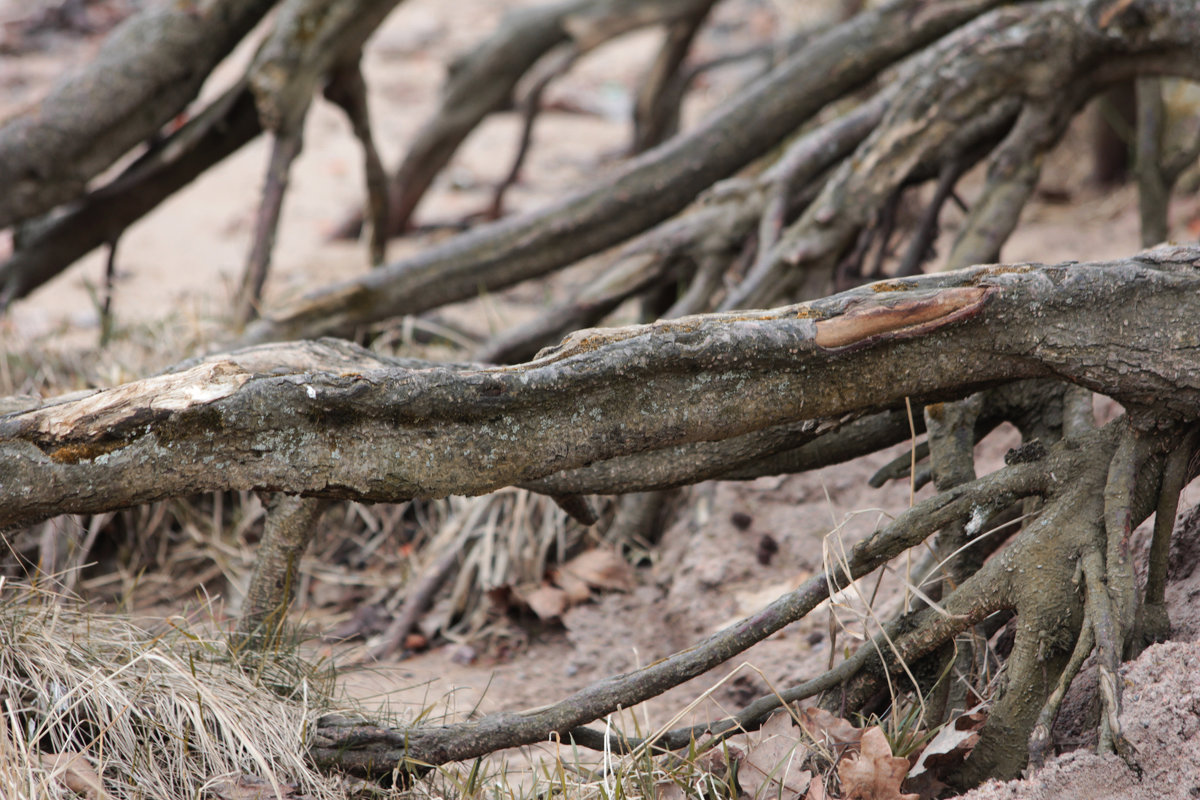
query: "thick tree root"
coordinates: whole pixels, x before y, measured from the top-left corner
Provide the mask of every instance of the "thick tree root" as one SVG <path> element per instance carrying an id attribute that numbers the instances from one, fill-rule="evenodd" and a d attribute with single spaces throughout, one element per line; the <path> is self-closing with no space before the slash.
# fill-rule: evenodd
<path id="1" fill-rule="evenodd" d="M 1101 745 L 1122 755 L 1136 770 L 1136 756 L 1122 737 L 1119 724 L 1120 696 L 1119 668 L 1130 637 L 1133 609 L 1124 609 L 1113 585 L 1114 561 L 1122 556 L 1128 531 L 1155 510 L 1161 496 L 1159 475 L 1163 470 L 1166 435 L 1137 433 L 1123 419 L 1099 431 L 1085 431 L 1033 457 L 1012 461 L 1044 469 L 1049 482 L 1040 514 L 1001 553 L 978 568 L 951 591 L 945 586 L 941 608 L 918 611 L 892 638 L 893 645 L 848 678 L 842 693 L 830 696 L 825 704 L 844 713 L 861 708 L 885 686 L 885 671 L 901 684 L 926 671 L 919 659 L 930 656 L 940 661 L 937 648 L 949 642 L 954 633 L 995 610 L 1010 609 L 1017 611 L 1016 637 L 1002 688 L 993 703 L 978 745 L 955 779 L 955 786 L 969 787 L 988 777 L 1014 777 L 1030 758 L 1037 765 L 1052 751 L 1051 725 L 1071 682 L 1086 658 L 1095 651 L 1100 668 L 1103 715 Z M 1165 491 L 1177 493 L 1178 479 L 1170 481 Z M 978 508 L 972 520 L 985 518 L 986 511 Z M 1115 528 L 1103 525 L 1106 516 L 1117 524 Z M 1182 464 L 1181 455 L 1167 461 Z"/>
<path id="2" fill-rule="evenodd" d="M 607 679 L 552 706 L 518 713 L 507 712 L 445 727 L 391 730 L 335 719 L 319 728 L 310 751 L 317 764 L 341 767 L 361 776 L 389 775 L 397 764 L 432 765 L 475 757 L 499 749 L 543 740 L 552 733 L 564 734 L 614 711 L 634 705 L 705 672 L 809 613 L 835 589 L 867 574 L 952 521 L 969 517 L 975 508 L 1001 502 L 1007 505 L 1015 498 L 1044 491 L 1048 475 L 1036 465 L 1017 465 L 919 503 L 852 550 L 844 570 L 818 575 L 757 614 L 718 633 L 705 642 L 636 671 Z M 953 619 L 946 632 L 938 630 L 929 637 L 950 636 L 972 619 Z"/>
<path id="3" fill-rule="evenodd" d="M 1200 438 L 1200 430 L 1194 428 L 1183 436 L 1181 441 L 1168 457 L 1164 467 L 1149 556 L 1143 602 L 1132 639 L 1133 657 L 1151 643 L 1164 640 L 1169 634 L 1169 621 L 1166 614 L 1165 593 L 1171 538 L 1177 513 L 1180 493 L 1190 478 L 1189 462 Z"/>
<path id="4" fill-rule="evenodd" d="M 259 543 L 255 566 L 243 605 L 236 638 L 242 645 L 257 649 L 269 649 L 280 631 L 298 583 L 300 560 L 312 539 L 321 516 L 329 505 L 326 501 L 277 494 L 271 505 L 262 538 Z"/>
<path id="5" fill-rule="evenodd" d="M 646 230 L 682 210 L 705 189 L 769 151 L 830 102 L 872 79 L 879 71 L 997 4 L 997 0 L 974 0 L 947 6 L 904 0 L 880 9 L 867 11 L 813 39 L 761 81 L 756 82 L 707 123 L 666 142 L 600 182 L 546 210 L 489 225 L 365 277 L 312 294 L 251 327 L 243 338 L 246 343 L 320 335 L 472 297 L 483 288 L 492 291 L 558 269 Z"/>
<path id="6" fill-rule="evenodd" d="M 951 399 L 992 383 L 1053 374 L 1101 389 L 1122 402 L 1188 418 L 1200 390 L 1179 377 L 1194 374 L 1195 348 L 1163 340 L 1168 321 L 1186 318 L 1199 277 L 1193 249 L 1156 250 L 1129 262 L 1048 267 L 989 267 L 891 282 L 776 311 L 697 316 L 645 326 L 581 332 L 529 364 L 488 369 L 420 365 L 384 358 L 330 342 L 252 348 L 209 357 L 186 369 L 0 419 L 0 460 L 9 477 L 0 487 L 0 525 L 27 524 L 57 512 L 91 513 L 174 495 L 221 489 L 261 489 L 335 498 L 394 502 L 418 496 L 483 493 L 507 485 L 536 485 L 549 494 L 586 494 L 666 488 L 686 482 L 666 458 L 665 474 L 603 473 L 624 459 L 669 457 L 673 448 L 720 449 L 718 442 L 743 436 L 742 443 L 783 432 L 813 432 L 857 415 L 895 407 L 907 397 Z M 720 464 L 727 472 L 763 453 L 752 448 Z M 1112 355 L 1105 359 L 1079 358 L 1099 343 Z M 564 486 L 556 476 L 597 477 Z"/>

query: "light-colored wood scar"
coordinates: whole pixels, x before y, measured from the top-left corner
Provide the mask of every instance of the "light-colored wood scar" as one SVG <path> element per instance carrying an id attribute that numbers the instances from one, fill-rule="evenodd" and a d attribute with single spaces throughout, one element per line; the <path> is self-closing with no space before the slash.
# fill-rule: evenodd
<path id="1" fill-rule="evenodd" d="M 876 305 L 851 309 L 836 317 L 816 323 L 815 343 L 822 348 L 841 348 L 883 338 L 918 335 L 970 317 L 982 308 L 991 289 L 987 287 L 946 288 L 929 297 L 887 305 Z"/>

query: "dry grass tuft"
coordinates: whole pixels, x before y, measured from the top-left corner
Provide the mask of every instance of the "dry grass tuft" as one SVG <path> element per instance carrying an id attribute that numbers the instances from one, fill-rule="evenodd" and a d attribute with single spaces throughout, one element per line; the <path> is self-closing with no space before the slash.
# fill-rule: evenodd
<path id="1" fill-rule="evenodd" d="M 120 617 L 92 613 L 71 601 L 31 587 L 0 582 L 0 785 L 6 798 L 69 798 L 81 793 L 89 798 L 162 798 L 219 796 L 231 787 L 254 785 L 261 787 L 256 797 L 288 797 L 295 791 L 312 798 L 345 797 L 341 782 L 315 772 L 304 760 L 306 733 L 327 709 L 326 687 L 313 683 L 313 674 L 298 673 L 284 696 L 278 668 L 273 671 L 270 690 L 231 655 L 225 641 L 176 624 L 155 635 Z"/>

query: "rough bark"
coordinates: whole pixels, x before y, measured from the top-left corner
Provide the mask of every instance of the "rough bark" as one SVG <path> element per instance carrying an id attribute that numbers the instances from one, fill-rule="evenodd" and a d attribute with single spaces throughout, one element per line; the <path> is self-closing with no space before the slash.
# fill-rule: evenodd
<path id="1" fill-rule="evenodd" d="M 686 211 L 630 241 L 617 252 L 611 268 L 529 323 L 498 333 L 474 353 L 478 360 L 504 364 L 532 357 L 541 348 L 554 344 L 571 331 L 595 325 L 623 301 L 656 286 L 682 279 L 686 263 L 695 262 L 687 291 L 664 316 L 675 317 L 709 310 L 729 263 L 756 226 L 771 219 L 781 220 L 795 207 L 811 201 L 822 174 L 853 150 L 878 122 L 893 95 L 882 90 L 861 105 L 792 141 L 776 164 L 751 180 L 730 179 L 713 187 Z"/>
<path id="2" fill-rule="evenodd" d="M 994 382 L 1053 375 L 1164 415 L 1191 418 L 1200 400 L 1194 308 L 1200 277 L 1196 248 L 1164 248 L 1124 261 L 1096 264 L 994 266 L 875 284 L 811 303 L 764 312 L 716 314 L 628 328 L 579 332 L 533 363 L 489 369 L 398 367 L 346 345 L 314 343 L 259 347 L 211 357 L 177 372 L 0 418 L 1 525 L 27 524 L 63 512 L 91 513 L 199 491 L 255 488 L 325 497 L 379 501 L 487 492 L 609 459 L 684 444 L 734 437 L 777 425 L 887 409 L 909 397 L 918 402 L 958 397 Z"/>
<path id="3" fill-rule="evenodd" d="M 219 0 L 202 4 L 157 3 L 125 21 L 110 35 L 92 63 L 63 78 L 45 99 L 0 127 L 0 184 L 7 188 L 0 198 L 0 229 L 81 196 L 89 181 L 138 144 L 151 138 L 194 98 L 214 65 L 232 50 L 274 4 L 276 0 Z"/>
<path id="4" fill-rule="evenodd" d="M 1107 84 L 1135 74 L 1167 68 L 1186 75 L 1197 68 L 1190 52 L 1200 34 L 1200 20 L 1193 7 L 1168 2 L 1140 5 L 1132 19 L 1126 14 L 1107 15 L 1088 5 L 1064 2 L 1006 6 L 969 23 L 921 55 L 921 67 L 907 72 L 886 117 L 851 158 L 844 161 L 813 202 L 721 306 L 727 308 L 770 306 L 802 285 L 801 296 L 821 296 L 832 288 L 835 267 L 877 210 L 910 180 L 920 165 L 960 160 L 979 139 L 971 129 L 987 128 L 1021 110 L 1021 135 L 997 152 L 984 209 L 976 212 L 967 233 L 972 244 L 980 228 L 994 250 L 1011 229 L 1037 174 L 1041 153 L 1060 136 L 1074 108 Z M 970 255 L 955 254 L 951 261 L 975 263 L 996 258 L 980 252 L 989 248 L 977 244 Z"/>
<path id="5" fill-rule="evenodd" d="M 87 194 L 81 181 L 55 202 L 75 201 L 54 215 L 35 220 L 20 232 L 15 254 L 0 266 L 0 308 L 32 291 L 94 248 L 118 237 L 125 229 L 195 177 L 267 129 L 281 137 L 268 179 L 270 200 L 261 216 L 251 263 L 258 269 L 250 284 L 264 281 L 278 213 L 286 185 L 288 165 L 299 151 L 301 126 L 312 96 L 323 80 L 354 61 L 368 37 L 400 0 L 289 0 L 280 11 L 275 26 L 243 78 L 182 128 L 155 145 L 110 183 Z M 161 39 L 141 30 L 146 40 L 123 57 L 161 60 L 176 58 L 174 38 Z M 89 67 L 88 84 L 121 86 L 121 70 L 134 68 L 104 58 Z M 41 150 L 13 150 L 11 168 L 31 170 L 44 185 L 54 185 L 50 177 L 20 164 L 23 157 L 35 166 Z M 369 143 L 364 106 L 353 121 L 359 138 Z M 185 64 L 189 70 L 204 68 L 195 78 L 197 87 L 214 64 L 202 60 Z M 139 96 L 128 101 L 148 104 L 138 112 L 144 117 L 158 106 Z M 187 35 L 205 35 L 187 12 Z M 248 309 L 258 294 L 252 284 L 243 291 Z M 23 136 L 52 140 L 33 126 Z M 163 67 L 159 71 L 179 83 L 181 77 Z M 53 94 L 42 105 L 68 102 Z M 84 143 L 102 135 L 93 131 L 81 135 Z M 129 149 L 129 145 L 114 154 L 101 168 Z M 19 118 L 11 125 L 34 125 Z M 145 133 L 142 139 L 157 131 L 161 123 Z M 173 107 L 168 120 L 181 110 Z"/>
<path id="6" fill-rule="evenodd" d="M 875 77 L 884 68 L 994 6 L 998 0 L 973 0 L 950 5 L 922 0 L 904 0 L 867 12 L 817 37 L 764 78 L 754 83 L 706 125 L 674 138 L 639 157 L 591 187 L 547 209 L 483 227 L 405 261 L 394 263 L 369 275 L 320 290 L 250 327 L 242 341 L 251 343 L 350 332 L 355 326 L 475 296 L 481 289 L 494 290 L 544 274 L 631 237 L 682 210 L 704 189 L 767 152 L 825 105 Z"/>
<path id="7" fill-rule="evenodd" d="M 244 82 L 239 82 L 202 112 L 135 161 L 114 180 L 22 231 L 16 252 L 0 266 L 0 310 L 53 278 L 82 256 L 119 236 L 125 229 L 158 206 L 165 199 L 261 133 L 262 129 L 252 96 Z"/>
<path id="8" fill-rule="evenodd" d="M 278 494 L 270 507 L 263 536 L 259 543 L 254 571 L 244 600 L 236 636 L 243 645 L 264 650 L 276 643 L 295 593 L 299 574 L 299 563 L 313 536 L 320 518 L 328 504 L 323 501 Z"/>

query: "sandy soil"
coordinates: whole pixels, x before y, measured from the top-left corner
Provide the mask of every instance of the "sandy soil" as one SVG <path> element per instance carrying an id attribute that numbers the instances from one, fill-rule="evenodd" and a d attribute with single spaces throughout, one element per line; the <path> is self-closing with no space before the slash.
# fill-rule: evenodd
<path id="1" fill-rule="evenodd" d="M 651 662 L 758 608 L 820 569 L 828 551 L 857 541 L 882 517 L 903 510 L 911 500 L 907 484 L 869 490 L 864 480 L 896 452 L 807 475 L 695 487 L 629 593 L 607 593 L 566 613 L 562 626 L 538 627 L 501 655 L 463 645 L 440 646 L 401 662 L 346 672 L 342 683 L 349 696 L 393 710 L 435 704 L 449 714 L 539 706 L 606 675 Z M 260 138 L 133 227 L 121 241 L 114 308 L 120 325 L 152 324 L 164 317 L 192 320 L 207 332 L 220 329 L 247 250 L 268 143 Z M 1141 783 L 1121 764 L 1080 751 L 1061 757 L 1027 781 L 984 787 L 972 797 L 1194 797 L 1200 794 L 1200 570 L 1194 570 L 1198 536 L 1194 526 L 1190 550 L 1180 550 L 1170 592 L 1176 641 L 1153 648 L 1126 669 L 1126 728 L 1144 760 Z M 605 169 L 628 140 L 627 108 L 643 66 L 656 50 L 656 36 L 633 35 L 588 57 L 550 93 L 592 114 L 546 113 L 522 181 L 510 195 L 510 210 L 533 209 Z M 503 7 L 534 5 L 538 0 L 502 3 L 457 0 L 452 20 L 438 0 L 408 0 L 370 43 L 365 62 L 377 137 L 386 163 L 393 166 L 435 104 L 445 62 L 494 28 Z M 320 101 L 308 120 L 305 151 L 295 168 L 268 289 L 268 305 L 307 287 L 367 270 L 363 246 L 329 241 L 326 234 L 361 196 L 359 153 L 342 116 Z M 866 606 L 850 602 L 787 628 L 725 668 L 671 692 L 636 713 L 642 725 L 662 725 L 702 692 L 717 686 L 690 714 L 696 720 L 729 713 L 764 692 L 814 675 L 862 630 Z M 1083 260 L 1127 255 L 1139 248 L 1133 190 L 1099 191 L 1082 181 L 1078 147 L 1066 146 L 1054 156 L 1043 185 L 1071 193 L 1069 205 L 1040 200 L 1027 209 L 1021 229 L 1004 251 L 1006 260 Z M 11 348 L 91 347 L 99 332 L 91 294 L 101 281 L 105 254 L 95 252 L 0 321 L 0 335 Z M 521 124 L 515 114 L 499 114 L 474 133 L 418 214 L 420 222 L 453 221 L 487 206 L 491 185 L 507 171 Z M 0 56 L 0 118 L 34 100 L 55 75 L 86 58 L 96 45 L 95 36 L 66 40 L 16 56 Z M 720 20 L 726 44 L 789 23 L 786 3 L 724 6 Z M 460 317 L 478 333 L 506 324 L 523 304 L 540 300 L 537 289 L 512 292 L 513 303 L 489 303 Z M 688 110 L 691 117 L 732 91 L 745 76 L 733 70 L 703 85 Z M 900 564 L 884 581 L 874 611 L 883 617 L 904 601 Z M 1017 440 L 1007 428 L 980 445 L 980 455 L 994 466 Z M 419 249 L 439 233 L 392 243 L 392 258 Z M 1195 203 L 1180 203 L 1175 222 L 1181 237 L 1195 215 Z M 247 50 L 222 67 L 210 95 L 246 61 Z M 21 0 L 0 1 L 0 22 L 24 12 Z M 773 557 L 761 557 L 768 537 L 779 546 Z M 735 511 L 752 518 L 745 530 L 733 521 Z M 957 211 L 946 212 L 948 236 L 958 222 Z M 164 364 L 188 354 L 162 353 Z M 1200 500 L 1193 487 L 1183 508 Z"/>

